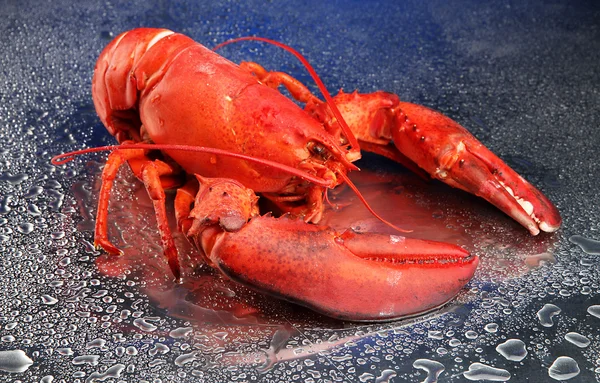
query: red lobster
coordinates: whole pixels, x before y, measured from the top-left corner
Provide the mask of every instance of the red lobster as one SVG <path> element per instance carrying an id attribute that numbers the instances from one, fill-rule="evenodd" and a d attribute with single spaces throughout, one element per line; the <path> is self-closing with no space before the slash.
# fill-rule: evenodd
<path id="1" fill-rule="evenodd" d="M 120 34 L 102 52 L 95 68 L 92 90 L 95 107 L 104 125 L 120 144 L 109 156 L 103 172 L 95 232 L 95 245 L 114 255 L 121 252 L 107 237 L 107 211 L 110 189 L 119 167 L 127 161 L 135 175 L 142 180 L 153 202 L 164 251 L 176 279 L 180 277 L 178 255 L 167 223 L 164 189 L 177 188 L 175 208 L 178 227 L 211 265 L 233 280 L 337 318 L 353 320 L 385 320 L 424 312 L 444 303 L 456 295 L 473 275 L 479 260 L 456 245 L 407 238 L 397 235 L 340 233 L 317 224 L 322 216 L 327 189 L 345 183 L 354 188 L 346 176 L 360 157 L 360 147 L 412 166 L 416 164 L 432 177 L 482 197 L 518 221 L 533 234 L 556 231 L 562 222 L 557 210 L 545 196 L 506 165 L 455 121 L 422 106 L 400 101 L 396 95 L 383 92 L 324 95 L 328 102 L 321 101 L 297 80 L 281 72 L 269 72 L 256 63 L 234 64 L 186 36 L 163 29 L 140 28 Z M 283 217 L 259 216 L 257 192 L 284 213 Z M 304 111 L 276 89 L 283 84 L 293 97 L 306 104 Z"/>

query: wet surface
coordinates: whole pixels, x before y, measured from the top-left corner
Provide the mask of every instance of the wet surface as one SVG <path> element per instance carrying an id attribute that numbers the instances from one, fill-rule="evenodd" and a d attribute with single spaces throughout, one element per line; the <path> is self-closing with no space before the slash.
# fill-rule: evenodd
<path id="1" fill-rule="evenodd" d="M 132 2 L 128 5 L 22 1 L 1 6 L 0 111 L 0 281 L 0 380 L 14 382 L 82 382 L 107 381 L 189 382 L 253 381 L 330 382 L 600 381 L 600 296 L 598 161 L 600 107 L 598 63 L 600 59 L 599 8 L 592 2 L 498 2 L 486 5 L 467 1 L 450 5 L 440 1 L 365 4 L 305 3 L 301 5 L 241 3 Z M 465 290 L 448 305 L 425 316 L 387 323 L 361 324 L 337 321 L 262 295 L 228 281 L 203 264 L 178 236 L 187 277 L 182 285 L 172 283 L 161 251 L 150 204 L 143 190 L 127 169 L 122 169 L 111 205 L 111 236 L 126 254 L 116 261 L 94 250 L 91 244 L 101 165 L 105 155 L 91 155 L 59 168 L 49 165 L 51 156 L 65 151 L 113 143 L 94 112 L 89 91 L 93 67 L 100 50 L 119 32 L 139 26 L 165 27 L 185 33 L 210 47 L 231 37 L 258 35 L 287 42 L 307 56 L 331 91 L 359 89 L 366 92 L 381 89 L 399 94 L 403 99 L 428 105 L 459 121 L 556 203 L 563 217 L 563 228 L 555 234 L 531 237 L 523 228 L 478 199 L 435 182 L 428 182 L 369 155 L 360 165 L 366 172 L 352 176 L 374 208 L 416 236 L 458 243 L 481 257 L 480 268 Z M 313 83 L 298 63 L 286 53 L 256 42 L 224 47 L 220 53 L 235 61 L 255 60 L 267 68 L 287 71 L 309 85 Z M 346 189 L 330 197 L 340 207 L 326 219 L 333 227 L 385 231 Z"/>

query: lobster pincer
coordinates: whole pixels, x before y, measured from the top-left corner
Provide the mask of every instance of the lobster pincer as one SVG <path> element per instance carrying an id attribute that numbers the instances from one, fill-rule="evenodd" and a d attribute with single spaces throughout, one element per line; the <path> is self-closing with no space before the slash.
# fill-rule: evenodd
<path id="1" fill-rule="evenodd" d="M 251 190 L 232 179 L 209 179 L 197 176 L 200 185 L 192 180 L 178 190 L 175 204 L 179 228 L 211 265 L 233 280 L 270 295 L 302 305 L 335 318 L 362 321 L 386 320 L 426 312 L 443 304 L 455 296 L 473 276 L 479 259 L 458 246 L 439 242 L 407 238 L 397 235 L 371 234 L 359 234 L 349 230 L 341 234 L 328 227 L 308 224 L 301 220 L 284 216 L 277 218 L 258 215 L 257 198 Z"/>
<path id="2" fill-rule="evenodd" d="M 540 191 L 528 182 L 488 149 L 461 125 L 440 113 L 420 105 L 400 101 L 396 95 L 380 91 L 368 94 L 341 92 L 333 98 L 340 111 L 361 145 L 362 149 L 383 155 L 414 168 L 412 162 L 431 176 L 450 185 L 481 197 L 497 207 L 529 230 L 532 235 L 537 235 L 540 231 L 549 232 L 555 231 L 560 227 L 561 219 L 558 210 Z M 328 114 L 325 104 L 312 98 L 305 108 L 309 113 L 326 123 L 334 118 Z M 329 123 L 331 130 L 335 130 L 335 124 Z"/>

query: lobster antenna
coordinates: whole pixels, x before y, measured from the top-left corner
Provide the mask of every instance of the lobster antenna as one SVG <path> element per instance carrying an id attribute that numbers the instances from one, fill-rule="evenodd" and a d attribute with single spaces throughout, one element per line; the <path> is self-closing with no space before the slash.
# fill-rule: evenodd
<path id="1" fill-rule="evenodd" d="M 327 104 L 338 122 L 347 138 L 352 149 L 358 152 L 359 148 L 358 141 L 350 129 L 333 100 L 333 99 L 329 92 L 311 64 L 303 55 L 293 48 L 285 44 L 271 39 L 261 37 L 249 36 L 244 37 L 235 38 L 219 44 L 212 49 L 215 51 L 226 45 L 242 41 L 259 41 L 268 43 L 284 49 L 296 57 L 305 67 L 315 82 L 325 99 Z"/>
<path id="2" fill-rule="evenodd" d="M 212 154 L 241 159 L 277 169 L 283 171 L 320 186 L 329 188 L 334 186 L 330 180 L 321 179 L 299 169 L 272 161 L 266 159 L 258 158 L 225 150 L 215 148 L 184 145 L 154 144 L 149 144 L 138 143 L 134 144 L 127 144 L 106 146 L 90 148 L 64 153 L 53 157 L 50 162 L 54 165 L 62 165 L 73 160 L 75 156 L 81 155 L 94 152 L 133 149 L 162 150 L 174 150 Z"/>

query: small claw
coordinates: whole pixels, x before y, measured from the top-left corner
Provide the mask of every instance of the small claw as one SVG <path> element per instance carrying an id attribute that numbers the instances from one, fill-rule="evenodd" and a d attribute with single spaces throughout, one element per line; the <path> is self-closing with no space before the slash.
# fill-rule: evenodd
<path id="1" fill-rule="evenodd" d="M 391 130 L 392 137 L 399 150 L 413 160 L 433 177 L 453 186 L 482 197 L 503 211 L 529 230 L 532 235 L 537 235 L 540 231 L 553 232 L 560 228 L 561 218 L 555 206 L 539 191 L 482 144 L 464 128 L 446 116 L 422 106 L 410 103 L 399 102 L 400 111 L 397 115 L 397 129 Z"/>
<path id="2" fill-rule="evenodd" d="M 455 296 L 472 277 L 478 264 L 478 258 L 470 255 L 458 246 L 436 242 L 379 234 L 357 234 L 350 232 L 339 235 L 329 228 L 306 224 L 302 221 L 285 218 L 256 217 L 235 233 L 222 232 L 217 234 L 209 255 L 214 265 L 230 278 L 234 280 L 269 294 L 303 305 L 332 317 L 356 321 L 369 321 L 388 320 L 422 313 L 440 306 Z"/>

